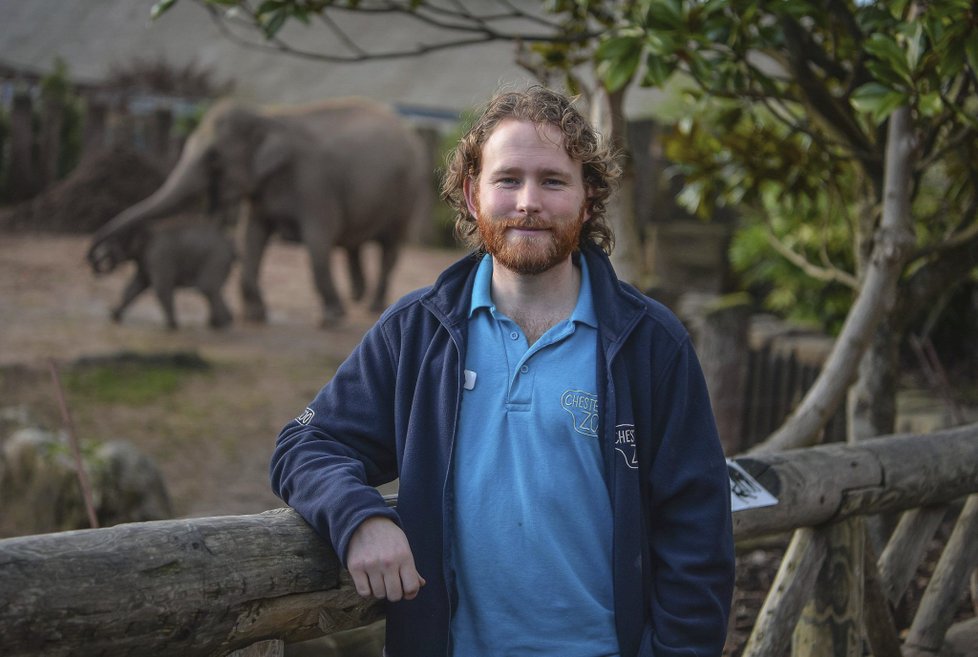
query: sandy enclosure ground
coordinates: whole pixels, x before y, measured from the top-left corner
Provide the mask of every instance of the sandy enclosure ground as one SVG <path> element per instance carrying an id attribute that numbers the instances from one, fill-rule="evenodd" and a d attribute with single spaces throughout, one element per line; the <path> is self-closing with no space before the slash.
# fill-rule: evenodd
<path id="1" fill-rule="evenodd" d="M 261 282 L 269 312 L 268 324 L 249 324 L 238 320 L 226 331 L 213 331 L 206 326 L 207 305 L 193 290 L 179 291 L 176 302 L 180 330 L 167 331 L 156 297 L 148 291 L 131 306 L 121 324 L 113 324 L 108 317 L 131 273 L 130 268 L 97 278 L 83 261 L 88 240 L 86 236 L 0 235 L 0 388 L 5 396 L 0 406 L 21 408 L 49 429 L 61 425 L 48 363 L 52 359 L 63 367 L 80 358 L 108 356 L 126 351 L 150 355 L 194 351 L 212 366 L 206 374 L 189 375 L 177 391 L 158 402 L 137 406 L 68 403 L 81 440 L 116 438 L 128 439 L 156 460 L 164 473 L 178 517 L 259 512 L 282 504 L 267 488 L 267 462 L 278 430 L 302 409 L 376 318 L 361 305 L 348 303 L 348 318 L 336 329 L 319 328 L 320 303 L 313 286 L 307 255 L 301 246 L 273 242 L 266 253 Z M 440 271 L 460 256 L 461 252 L 406 247 L 392 279 L 392 299 L 434 281 Z M 237 319 L 241 307 L 234 272 L 224 294 Z M 342 253 L 333 262 L 341 295 L 348 289 Z M 369 282 L 374 281 L 377 253 L 371 249 L 364 251 Z"/>

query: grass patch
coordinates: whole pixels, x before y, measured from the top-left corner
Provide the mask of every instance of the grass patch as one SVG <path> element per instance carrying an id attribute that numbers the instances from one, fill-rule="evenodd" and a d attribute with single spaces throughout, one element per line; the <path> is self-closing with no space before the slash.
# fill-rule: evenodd
<path id="1" fill-rule="evenodd" d="M 89 402 L 130 405 L 134 406 L 156 403 L 176 393 L 189 378 L 209 368 L 199 356 L 184 354 L 142 356 L 130 354 L 123 354 L 112 358 L 89 361 L 80 361 L 63 375 L 66 390 L 73 396 Z"/>

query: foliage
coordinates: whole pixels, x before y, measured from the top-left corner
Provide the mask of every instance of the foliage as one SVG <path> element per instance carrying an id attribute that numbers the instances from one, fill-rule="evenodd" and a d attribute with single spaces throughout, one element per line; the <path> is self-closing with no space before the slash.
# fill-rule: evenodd
<path id="1" fill-rule="evenodd" d="M 766 282 L 770 306 L 810 315 L 829 306 L 828 323 L 835 326 L 846 310 L 844 285 L 856 289 L 881 213 L 887 119 L 898 106 L 911 107 L 918 150 L 911 194 L 919 248 L 903 279 L 933 263 L 948 244 L 970 240 L 978 227 L 978 187 L 973 167 L 978 141 L 978 6 L 965 0 L 926 3 L 781 0 L 646 0 L 632 4 L 626 20 L 606 36 L 597 51 L 610 88 L 635 77 L 643 84 L 676 88 L 684 109 L 665 149 L 687 181 L 680 201 L 701 216 L 710 217 L 718 204 L 732 205 L 742 211 L 745 227 L 734 243 L 732 258 L 750 283 Z"/>

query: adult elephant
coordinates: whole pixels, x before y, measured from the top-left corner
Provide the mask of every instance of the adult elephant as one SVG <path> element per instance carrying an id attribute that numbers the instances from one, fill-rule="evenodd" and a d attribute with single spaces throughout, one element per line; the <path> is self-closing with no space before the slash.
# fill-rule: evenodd
<path id="1" fill-rule="evenodd" d="M 270 235 L 277 233 L 286 239 L 302 241 L 308 249 L 316 286 L 323 303 L 323 322 L 329 326 L 345 314 L 331 275 L 330 260 L 334 246 L 347 250 L 354 299 L 362 298 L 366 286 L 359 253 L 364 242 L 375 241 L 381 245 L 380 277 L 370 307 L 377 312 L 385 306 L 388 280 L 410 221 L 429 211 L 432 188 L 421 141 L 391 110 L 370 101 L 346 99 L 289 108 L 259 108 L 224 99 L 207 112 L 188 140 L 177 164 L 162 186 L 148 198 L 120 213 L 94 234 L 88 260 L 97 263 L 108 240 L 119 233 L 197 206 L 205 195 L 213 208 L 242 201 L 241 287 L 245 319 L 264 321 L 267 313 L 258 283 L 259 267 Z"/>

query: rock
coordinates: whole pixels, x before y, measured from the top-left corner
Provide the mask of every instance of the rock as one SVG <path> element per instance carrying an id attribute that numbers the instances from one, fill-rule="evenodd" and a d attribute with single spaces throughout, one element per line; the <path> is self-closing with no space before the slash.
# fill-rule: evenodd
<path id="1" fill-rule="evenodd" d="M 6 440 L 0 453 L 0 537 L 89 528 L 89 522 L 67 436 L 34 428 L 27 428 L 15 432 Z M 82 453 L 92 490 L 93 501 L 100 526 L 110 526 L 118 523 L 157 520 L 172 517 L 171 503 L 162 475 L 154 462 L 130 444 L 120 441 L 82 445 Z"/>

